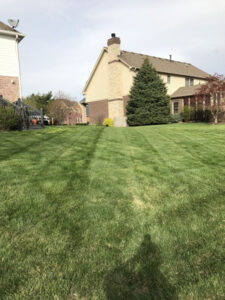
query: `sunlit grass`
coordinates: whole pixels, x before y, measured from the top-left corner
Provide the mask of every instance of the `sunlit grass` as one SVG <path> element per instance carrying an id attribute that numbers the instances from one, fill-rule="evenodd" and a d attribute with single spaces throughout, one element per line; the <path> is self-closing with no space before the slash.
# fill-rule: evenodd
<path id="1" fill-rule="evenodd" d="M 170 125 L 124 128 L 82 127 L 56 127 L 33 131 L 22 132 L 0 133 L 0 299 L 177 299 L 224 299 L 225 295 L 224 281 L 224 219 L 225 177 L 225 125 L 212 126 L 203 124 L 176 124 Z"/>

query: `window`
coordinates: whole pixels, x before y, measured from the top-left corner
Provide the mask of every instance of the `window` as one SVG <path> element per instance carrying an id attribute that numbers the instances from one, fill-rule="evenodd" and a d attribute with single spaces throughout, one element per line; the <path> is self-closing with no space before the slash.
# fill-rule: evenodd
<path id="1" fill-rule="evenodd" d="M 179 102 L 174 102 L 173 105 L 174 114 L 177 114 L 179 111 Z"/>
<path id="2" fill-rule="evenodd" d="M 89 106 L 90 105 L 86 104 L 86 116 L 89 116 Z"/>
<path id="3" fill-rule="evenodd" d="M 171 75 L 167 75 L 167 83 L 170 84 L 171 82 Z"/>
<path id="4" fill-rule="evenodd" d="M 194 82 L 194 79 L 189 77 L 186 77 L 185 80 L 185 86 L 193 86 Z"/>
<path id="5" fill-rule="evenodd" d="M 185 79 L 185 86 L 189 86 L 189 78 L 187 76 Z"/>

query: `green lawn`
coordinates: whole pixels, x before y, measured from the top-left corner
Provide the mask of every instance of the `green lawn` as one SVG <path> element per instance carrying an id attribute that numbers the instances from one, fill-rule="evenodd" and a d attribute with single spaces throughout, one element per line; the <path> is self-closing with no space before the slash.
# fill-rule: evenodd
<path id="1" fill-rule="evenodd" d="M 175 124 L 170 125 L 124 128 L 82 127 L 58 127 L 41 130 L 22 132 L 0 133 L 0 299 L 86 299 L 225 299 L 224 213 L 225 193 L 225 125 L 216 126 L 201 124 Z"/>

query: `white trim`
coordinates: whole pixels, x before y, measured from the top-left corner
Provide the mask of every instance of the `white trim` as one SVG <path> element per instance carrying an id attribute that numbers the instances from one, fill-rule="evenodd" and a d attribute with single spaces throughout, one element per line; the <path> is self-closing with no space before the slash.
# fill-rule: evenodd
<path id="1" fill-rule="evenodd" d="M 82 92 L 83 95 L 85 95 L 85 92 L 94 74 L 101 59 L 105 51 L 106 52 L 107 52 L 107 48 L 105 47 L 104 47 L 101 52 L 93 69 L 88 79 Z"/>
<path id="2" fill-rule="evenodd" d="M 18 32 L 13 32 L 5 30 L 0 30 L 0 34 L 5 35 L 12 36 L 16 36 L 14 37 L 18 38 L 18 42 L 19 42 L 26 36 Z"/>

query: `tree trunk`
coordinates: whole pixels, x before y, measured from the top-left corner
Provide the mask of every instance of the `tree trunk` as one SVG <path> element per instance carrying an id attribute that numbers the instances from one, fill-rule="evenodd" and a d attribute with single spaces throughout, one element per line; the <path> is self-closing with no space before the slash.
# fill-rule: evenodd
<path id="1" fill-rule="evenodd" d="M 218 122 L 218 116 L 216 115 L 214 119 L 214 124 L 217 124 Z"/>

